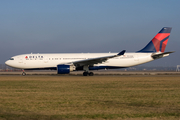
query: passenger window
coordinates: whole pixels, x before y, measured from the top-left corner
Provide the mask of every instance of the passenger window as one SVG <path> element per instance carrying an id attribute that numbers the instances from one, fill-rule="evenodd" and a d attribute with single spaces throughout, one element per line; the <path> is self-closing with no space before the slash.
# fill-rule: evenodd
<path id="1" fill-rule="evenodd" d="M 10 60 L 14 60 L 14 58 L 10 58 Z"/>

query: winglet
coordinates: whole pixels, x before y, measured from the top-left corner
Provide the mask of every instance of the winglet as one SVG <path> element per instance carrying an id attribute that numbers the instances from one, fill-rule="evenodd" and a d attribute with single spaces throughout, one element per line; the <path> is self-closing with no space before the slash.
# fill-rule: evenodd
<path id="1" fill-rule="evenodd" d="M 124 55 L 124 54 L 126 50 L 124 50 L 122 51 L 117 54 L 118 56 L 123 55 Z"/>

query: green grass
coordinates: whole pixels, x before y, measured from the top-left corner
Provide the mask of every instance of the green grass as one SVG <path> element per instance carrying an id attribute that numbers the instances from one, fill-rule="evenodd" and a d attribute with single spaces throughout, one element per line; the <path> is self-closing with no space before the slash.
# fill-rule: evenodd
<path id="1" fill-rule="evenodd" d="M 84 119 L 88 120 L 93 119 L 139 119 L 180 119 L 180 76 L 95 76 L 91 77 L 75 76 L 5 76 L 0 76 L 0 119 L 9 119 L 16 120 L 14 119 L 22 120 L 27 119 L 25 120 L 44 119 L 50 120 L 61 119 L 75 119 L 73 120 Z"/>

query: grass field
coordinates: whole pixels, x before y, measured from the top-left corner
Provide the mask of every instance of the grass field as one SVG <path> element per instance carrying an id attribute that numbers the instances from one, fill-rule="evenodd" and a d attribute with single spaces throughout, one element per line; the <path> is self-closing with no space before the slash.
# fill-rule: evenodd
<path id="1" fill-rule="evenodd" d="M 180 76 L 170 76 L 165 76 L 95 76 L 91 77 L 75 76 L 5 76 L 0 76 L 0 120 L 7 120 L 5 119 L 14 120 L 16 119 L 21 120 L 44 120 L 66 120 L 68 119 L 73 120 L 84 119 L 82 120 L 99 119 L 99 120 L 106 119 L 128 119 L 132 120 L 147 119 L 180 119 Z"/>

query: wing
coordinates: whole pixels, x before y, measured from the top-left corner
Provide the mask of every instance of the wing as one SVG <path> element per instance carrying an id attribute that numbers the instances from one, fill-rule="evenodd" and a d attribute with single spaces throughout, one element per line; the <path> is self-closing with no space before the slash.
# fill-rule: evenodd
<path id="1" fill-rule="evenodd" d="M 95 64 L 102 63 L 108 60 L 108 59 L 123 55 L 124 55 L 125 51 L 126 50 L 124 50 L 120 52 L 116 55 L 101 57 L 89 59 L 78 61 L 73 62 L 70 64 L 73 64 L 78 67 L 83 66 L 93 66 Z"/>

